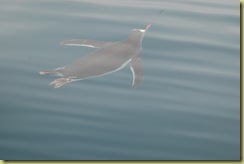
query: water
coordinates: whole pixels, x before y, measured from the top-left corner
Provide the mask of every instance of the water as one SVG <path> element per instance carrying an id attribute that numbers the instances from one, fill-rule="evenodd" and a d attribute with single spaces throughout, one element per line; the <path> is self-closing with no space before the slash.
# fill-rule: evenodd
<path id="1" fill-rule="evenodd" d="M 103 0 L 99 1 L 95 0 L 38 0 L 34 1 L 26 0 L 1 0 L 0 11 L 0 67 L 1 79 L 0 92 L 1 96 L 0 103 L 1 120 L 0 129 L 0 159 L 9 160 L 43 160 L 74 160 L 240 160 L 240 24 L 240 1 L 216 0 L 126 0 L 121 1 Z M 48 85 L 55 77 L 38 75 L 39 71 L 45 69 L 53 69 L 71 62 L 92 51 L 92 49 L 87 47 L 59 46 L 60 41 L 69 39 L 82 38 L 99 40 L 116 41 L 126 39 L 132 29 L 137 28 L 143 28 L 149 23 L 153 24 L 144 39 L 142 57 L 145 69 L 143 84 L 137 89 L 131 89 L 132 77 L 129 67 L 112 74 L 68 84 L 59 89 L 54 89 Z"/>

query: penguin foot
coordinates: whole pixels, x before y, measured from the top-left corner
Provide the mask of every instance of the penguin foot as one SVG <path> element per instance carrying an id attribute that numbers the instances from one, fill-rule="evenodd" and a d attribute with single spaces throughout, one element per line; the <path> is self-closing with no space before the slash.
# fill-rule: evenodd
<path id="1" fill-rule="evenodd" d="M 65 84 L 69 83 L 70 82 L 74 81 L 74 79 L 68 78 L 59 78 L 50 83 L 50 85 L 53 85 L 55 87 L 53 88 L 58 88 Z"/>

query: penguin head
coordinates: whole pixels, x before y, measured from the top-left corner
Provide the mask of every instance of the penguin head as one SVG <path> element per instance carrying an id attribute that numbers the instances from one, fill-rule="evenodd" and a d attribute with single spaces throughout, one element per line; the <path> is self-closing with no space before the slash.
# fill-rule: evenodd
<path id="1" fill-rule="evenodd" d="M 133 29 L 128 39 L 128 40 L 132 41 L 136 43 L 141 43 L 146 32 L 149 28 L 150 28 L 151 24 L 148 24 L 145 29 Z"/>

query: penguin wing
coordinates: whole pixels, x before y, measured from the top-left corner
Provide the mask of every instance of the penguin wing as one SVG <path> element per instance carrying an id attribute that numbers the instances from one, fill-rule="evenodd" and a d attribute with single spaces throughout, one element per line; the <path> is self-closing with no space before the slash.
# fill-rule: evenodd
<path id="1" fill-rule="evenodd" d="M 93 40 L 77 39 L 73 39 L 71 40 L 66 40 L 61 42 L 60 44 L 63 45 L 79 46 L 82 46 L 96 48 L 100 48 L 106 46 L 111 45 L 117 42 L 113 42 L 99 41 Z"/>
<path id="2" fill-rule="evenodd" d="M 130 64 L 130 68 L 132 72 L 133 76 L 133 78 L 132 87 L 134 88 L 138 87 L 141 82 L 142 82 L 143 78 L 143 74 L 144 70 L 142 62 L 140 57 L 135 57 L 137 58 L 133 58 Z"/>

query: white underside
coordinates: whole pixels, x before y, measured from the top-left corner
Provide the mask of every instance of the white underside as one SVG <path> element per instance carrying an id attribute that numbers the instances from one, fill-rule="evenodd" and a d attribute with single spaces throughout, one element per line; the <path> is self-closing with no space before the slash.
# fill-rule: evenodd
<path id="1" fill-rule="evenodd" d="M 82 46 L 94 48 L 99 48 L 94 46 L 93 45 L 83 44 L 65 44 L 65 45 L 78 46 Z"/>
<path id="2" fill-rule="evenodd" d="M 132 60 L 133 59 L 129 59 L 129 60 L 122 64 L 121 66 L 114 70 L 109 72 L 107 72 L 103 74 L 94 76 L 90 76 L 85 78 L 79 79 L 72 79 L 72 81 L 77 81 L 90 78 L 102 76 L 116 72 L 122 69 L 129 64 Z M 133 79 L 135 79 L 134 75 L 136 74 L 132 71 L 133 77 Z"/>

